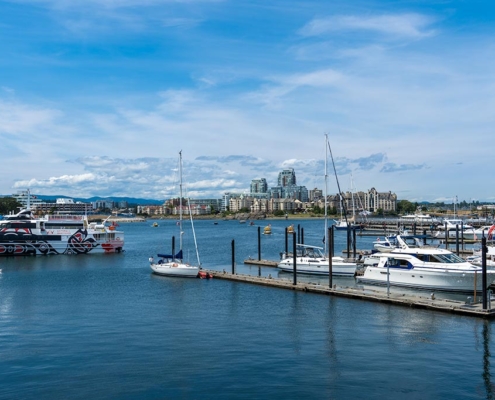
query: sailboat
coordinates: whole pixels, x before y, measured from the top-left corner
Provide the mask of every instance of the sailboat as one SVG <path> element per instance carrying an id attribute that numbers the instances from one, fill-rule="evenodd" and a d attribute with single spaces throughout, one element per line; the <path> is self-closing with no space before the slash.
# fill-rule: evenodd
<path id="1" fill-rule="evenodd" d="M 339 195 L 340 199 L 340 206 L 341 216 L 339 220 L 334 220 L 335 224 L 335 229 L 340 230 L 347 230 L 348 226 L 350 225 L 348 222 L 347 218 L 344 218 L 343 213 L 344 206 L 343 205 L 343 198 L 342 194 Z"/>
<path id="2" fill-rule="evenodd" d="M 192 215 L 189 208 L 189 212 L 191 219 L 191 223 L 198 262 L 198 266 L 193 266 L 188 264 L 183 261 L 183 251 L 182 247 L 183 243 L 183 209 L 182 200 L 183 196 L 182 191 L 182 151 L 179 152 L 179 186 L 180 190 L 179 205 L 179 221 L 180 243 L 179 250 L 175 255 L 175 237 L 172 238 L 172 254 L 158 254 L 159 259 L 156 263 L 152 256 L 150 259 L 150 266 L 154 274 L 177 277 L 197 277 L 200 271 L 200 263 L 193 223 Z"/>
<path id="3" fill-rule="evenodd" d="M 352 217 L 347 219 L 347 207 L 345 207 L 345 201 L 344 197 L 342 193 L 339 194 L 340 198 L 340 205 L 341 215 L 340 220 L 334 220 L 335 224 L 335 229 L 340 230 L 347 230 L 349 226 L 352 229 L 355 225 L 356 221 L 355 212 L 356 206 L 355 208 L 354 192 L 352 174 L 351 175 L 351 188 L 352 210 Z M 338 179 L 335 169 L 335 177 L 338 184 Z M 333 163 L 333 156 L 332 161 Z M 339 190 L 340 192 L 340 187 Z"/>
<path id="4" fill-rule="evenodd" d="M 327 251 L 328 241 L 328 226 L 327 205 L 328 199 L 327 176 L 327 151 L 329 147 L 328 142 L 328 135 L 325 135 L 326 156 L 325 161 L 325 225 L 324 223 L 325 234 L 324 238 L 325 249 L 320 247 L 301 244 L 296 244 L 296 264 L 298 273 L 320 275 L 329 275 L 329 252 Z M 352 261 L 348 261 L 342 257 L 334 256 L 332 259 L 332 275 L 345 276 L 354 276 L 358 265 Z M 293 257 L 285 253 L 282 253 L 282 258 L 277 267 L 283 271 L 289 272 L 293 272 Z"/>

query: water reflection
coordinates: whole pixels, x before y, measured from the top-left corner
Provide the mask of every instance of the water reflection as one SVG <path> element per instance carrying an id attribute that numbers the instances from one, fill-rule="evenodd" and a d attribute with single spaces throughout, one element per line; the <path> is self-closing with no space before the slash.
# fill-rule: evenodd
<path id="1" fill-rule="evenodd" d="M 487 321 L 483 321 L 482 331 L 483 345 L 483 371 L 482 375 L 485 388 L 486 399 L 494 399 L 494 389 L 493 385 L 491 381 L 490 362 L 491 355 L 490 350 L 490 342 L 491 324 Z"/>

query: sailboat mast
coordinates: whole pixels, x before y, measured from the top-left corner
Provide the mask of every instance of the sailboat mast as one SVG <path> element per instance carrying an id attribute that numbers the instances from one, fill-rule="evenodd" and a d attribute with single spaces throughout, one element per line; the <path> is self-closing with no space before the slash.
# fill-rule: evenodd
<path id="1" fill-rule="evenodd" d="M 27 189 L 27 210 L 31 210 L 30 203 L 30 189 Z"/>
<path id="2" fill-rule="evenodd" d="M 333 156 L 330 145 L 327 141 L 327 143 L 328 147 L 331 158 L 335 176 L 339 193 L 340 196 L 342 200 L 343 200 L 342 191 L 341 191 L 339 182 L 334 161 Z M 345 202 L 346 201 L 342 201 L 342 208 L 344 213 L 344 217 L 346 222 L 346 227 L 348 224 L 347 215 L 347 211 L 345 203 Z"/>
<path id="3" fill-rule="evenodd" d="M 352 216 L 352 220 L 355 224 L 356 217 L 355 219 L 355 204 L 354 195 L 355 189 L 354 191 L 353 176 L 351 172 L 351 191 L 352 203 L 353 211 Z"/>
<path id="4" fill-rule="evenodd" d="M 327 255 L 328 253 L 328 222 L 327 211 L 328 183 L 327 163 L 328 153 L 327 142 L 328 144 L 328 134 L 325 134 L 325 173 L 324 178 L 325 182 L 324 201 L 324 209 L 325 207 L 324 214 L 325 218 L 324 219 L 324 254 Z"/>
<path id="5" fill-rule="evenodd" d="M 183 207 L 182 200 L 183 195 L 182 192 L 182 151 L 180 151 L 179 154 L 179 190 L 180 194 L 179 201 L 179 215 L 180 243 L 180 250 L 182 250 L 183 240 L 183 223 L 182 218 L 183 220 L 182 212 L 183 214 L 182 205 Z"/>

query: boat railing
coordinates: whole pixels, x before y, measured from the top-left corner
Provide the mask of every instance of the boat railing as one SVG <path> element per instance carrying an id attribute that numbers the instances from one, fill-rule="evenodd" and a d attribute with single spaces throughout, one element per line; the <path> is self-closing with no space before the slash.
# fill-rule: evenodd
<path id="1" fill-rule="evenodd" d="M 82 215 L 48 215 L 47 218 L 48 220 L 57 221 L 64 221 L 68 220 L 75 221 L 79 221 L 84 219 L 84 216 Z"/>

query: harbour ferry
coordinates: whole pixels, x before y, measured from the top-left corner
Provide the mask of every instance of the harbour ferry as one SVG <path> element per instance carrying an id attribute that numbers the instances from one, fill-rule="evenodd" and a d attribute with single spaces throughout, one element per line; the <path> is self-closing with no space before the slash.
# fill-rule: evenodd
<path id="1" fill-rule="evenodd" d="M 106 225 L 107 219 L 101 223 L 89 222 L 86 215 L 49 215 L 42 217 L 36 217 L 28 207 L 14 215 L 5 215 L 0 222 L 0 256 L 48 255 L 65 254 L 112 253 L 118 253 L 123 251 L 124 241 L 124 232 L 117 230 L 115 225 Z"/>

